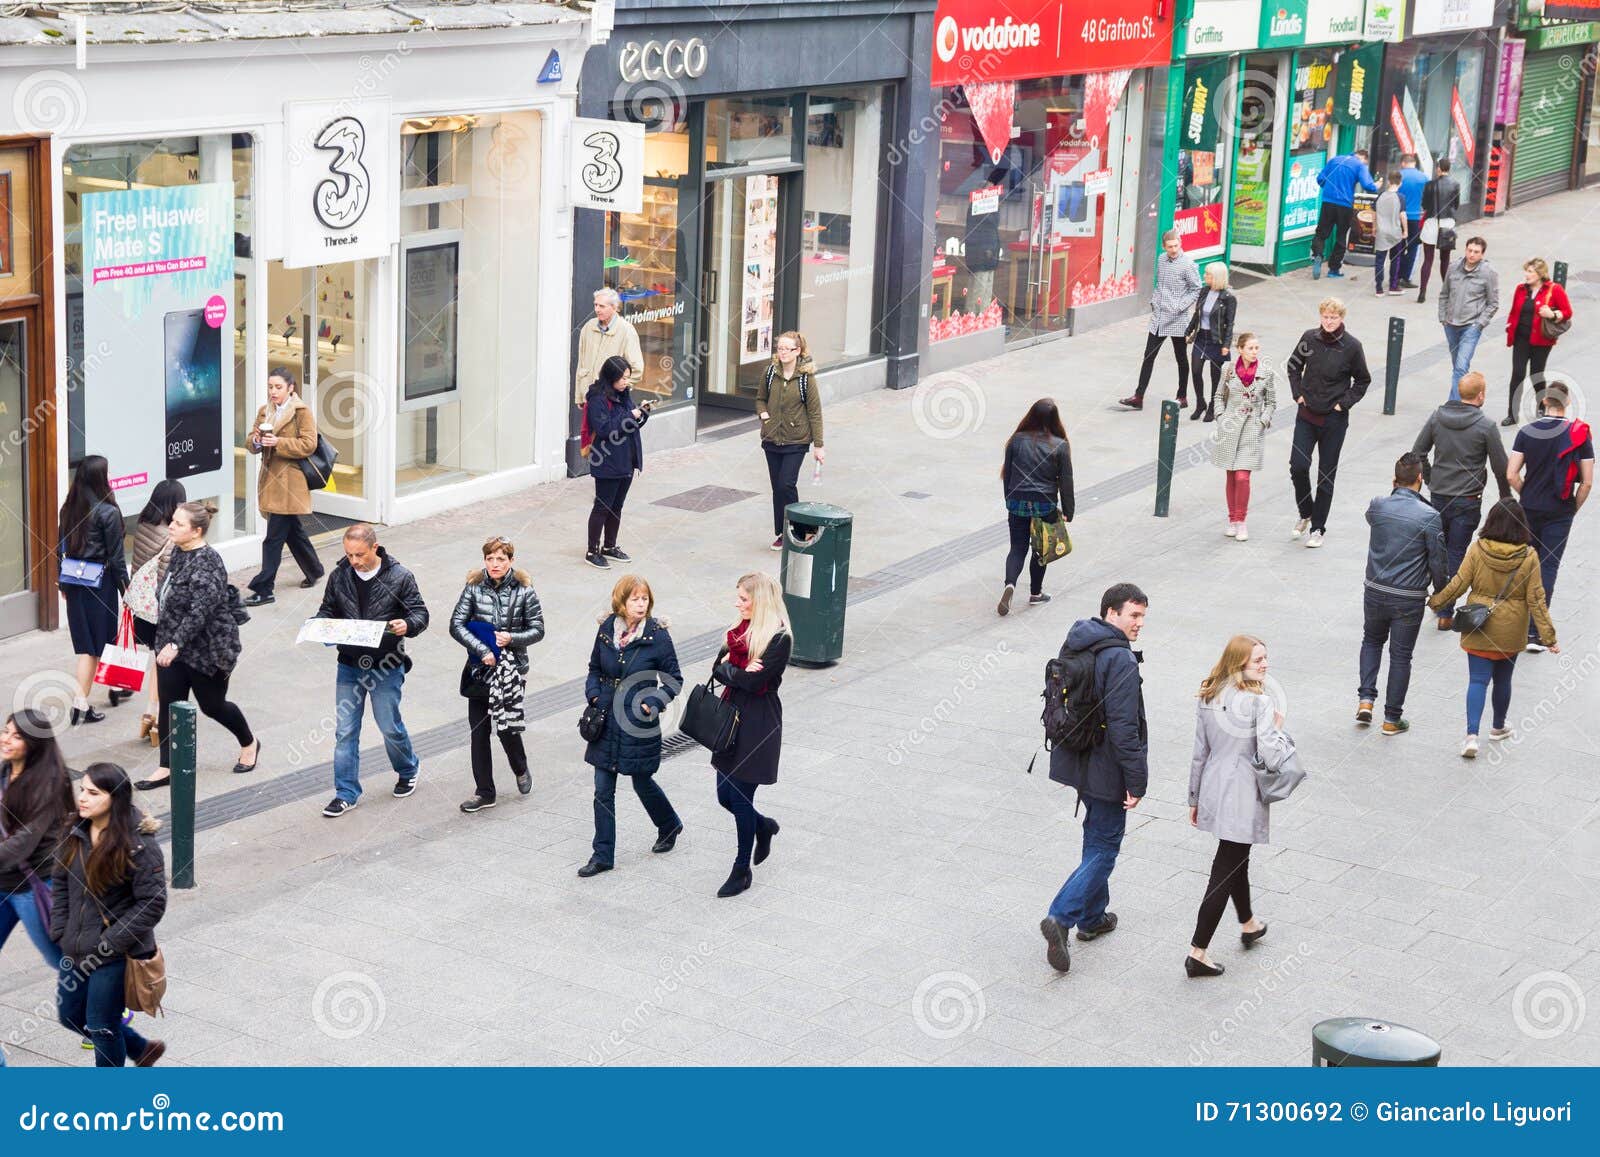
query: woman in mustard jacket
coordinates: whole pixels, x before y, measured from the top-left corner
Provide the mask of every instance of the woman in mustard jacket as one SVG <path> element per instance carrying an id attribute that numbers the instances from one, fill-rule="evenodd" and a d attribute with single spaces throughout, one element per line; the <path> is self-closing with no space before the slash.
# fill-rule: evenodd
<path id="1" fill-rule="evenodd" d="M 263 458 L 258 481 L 258 511 L 267 517 L 260 571 L 248 584 L 252 594 L 244 601 L 246 606 L 259 606 L 275 602 L 274 584 L 285 544 L 304 574 L 302 588 L 314 587 L 323 576 L 324 570 L 300 519 L 311 512 L 310 490 L 299 463 L 316 451 L 318 432 L 312 411 L 298 395 L 297 385 L 291 371 L 275 368 L 268 377 L 268 401 L 258 411 L 246 439 L 246 450 Z"/>

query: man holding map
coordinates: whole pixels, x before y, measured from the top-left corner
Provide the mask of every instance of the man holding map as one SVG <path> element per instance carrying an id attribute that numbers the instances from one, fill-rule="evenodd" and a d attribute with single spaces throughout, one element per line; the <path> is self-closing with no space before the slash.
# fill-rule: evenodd
<path id="1" fill-rule="evenodd" d="M 330 572 L 319 611 L 300 636 L 337 644 L 336 741 L 334 768 L 336 795 L 323 810 L 324 817 L 337 818 L 356 806 L 362 791 L 359 778 L 360 738 L 364 705 L 370 697 L 374 719 L 383 735 L 386 752 L 398 778 L 392 794 L 399 799 L 414 793 L 419 764 L 400 713 L 403 681 L 412 663 L 405 653 L 403 639 L 421 634 L 430 619 L 413 574 L 384 552 L 371 525 L 356 523 L 344 531 L 344 559 Z M 316 620 L 337 620 L 340 626 L 323 625 Z"/>

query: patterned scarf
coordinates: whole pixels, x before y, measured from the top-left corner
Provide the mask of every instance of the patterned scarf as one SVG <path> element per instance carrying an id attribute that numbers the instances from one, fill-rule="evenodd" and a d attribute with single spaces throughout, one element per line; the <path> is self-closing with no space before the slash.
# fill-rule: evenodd
<path id="1" fill-rule="evenodd" d="M 524 706 L 526 679 L 510 649 L 506 648 L 501 650 L 501 656 L 492 669 L 493 673 L 489 683 L 489 710 L 493 728 L 498 733 L 520 733 L 525 729 Z"/>

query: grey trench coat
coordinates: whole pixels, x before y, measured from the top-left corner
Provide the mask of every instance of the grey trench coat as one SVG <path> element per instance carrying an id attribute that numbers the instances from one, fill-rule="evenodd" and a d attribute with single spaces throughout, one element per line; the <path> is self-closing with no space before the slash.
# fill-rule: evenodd
<path id="1" fill-rule="evenodd" d="M 1275 706 L 1269 696 L 1229 686 L 1213 702 L 1198 701 L 1195 743 L 1191 766 L 1188 803 L 1198 807 L 1197 827 L 1223 840 L 1241 843 L 1267 843 L 1269 838 L 1269 806 L 1259 800 L 1252 760 L 1258 755 L 1270 766 L 1277 766 L 1291 748 L 1289 737 L 1274 721 Z"/>

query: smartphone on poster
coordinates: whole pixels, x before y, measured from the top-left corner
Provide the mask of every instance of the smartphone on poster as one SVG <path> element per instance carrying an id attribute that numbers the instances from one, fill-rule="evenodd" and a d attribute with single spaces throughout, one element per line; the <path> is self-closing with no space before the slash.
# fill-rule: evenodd
<path id="1" fill-rule="evenodd" d="M 178 479 L 219 469 L 222 463 L 221 433 L 222 419 L 221 392 L 221 328 L 207 324 L 203 309 L 172 311 L 164 319 L 165 432 L 166 479 Z"/>

